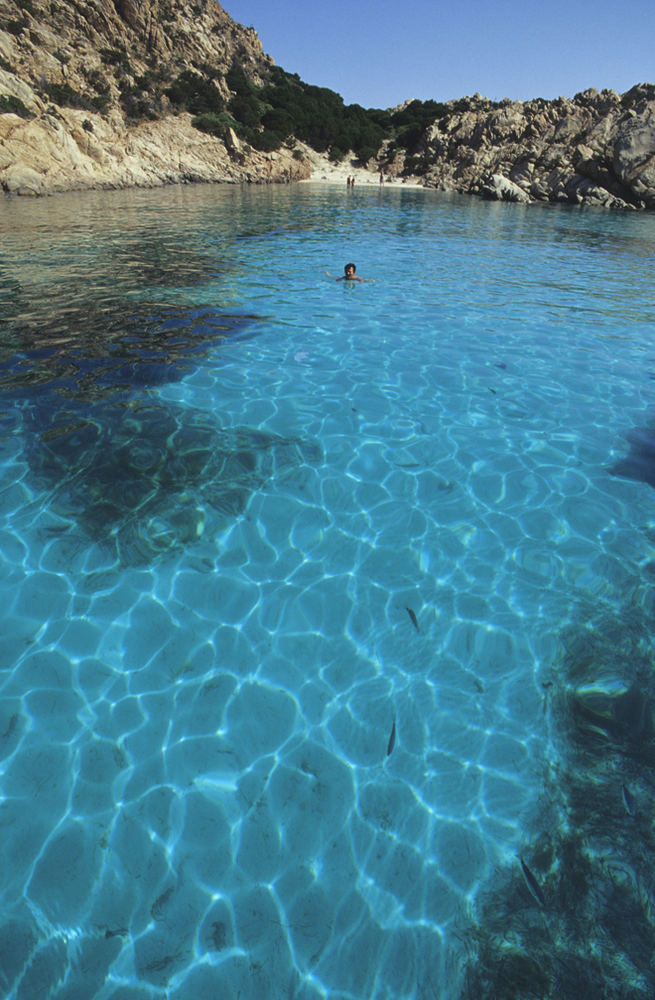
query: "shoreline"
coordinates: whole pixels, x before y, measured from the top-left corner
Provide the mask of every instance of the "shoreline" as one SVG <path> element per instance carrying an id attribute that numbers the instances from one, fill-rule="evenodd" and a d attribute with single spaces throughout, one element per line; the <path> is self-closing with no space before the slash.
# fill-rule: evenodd
<path id="1" fill-rule="evenodd" d="M 315 153 L 306 149 L 312 168 L 310 176 L 297 181 L 298 184 L 316 183 L 327 184 L 333 184 L 345 187 L 348 176 L 355 177 L 355 189 L 360 186 L 374 187 L 383 189 L 387 187 L 398 189 L 414 188 L 425 189 L 425 185 L 416 178 L 385 177 L 382 186 L 380 182 L 380 174 L 362 167 L 353 166 L 352 162 L 349 158 L 337 164 L 331 162 L 327 156 Z"/>

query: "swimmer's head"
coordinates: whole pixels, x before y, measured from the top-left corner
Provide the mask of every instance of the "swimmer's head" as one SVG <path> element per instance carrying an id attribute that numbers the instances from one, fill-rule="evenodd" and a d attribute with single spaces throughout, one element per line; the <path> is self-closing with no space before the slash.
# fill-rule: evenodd
<path id="1" fill-rule="evenodd" d="M 344 274 L 346 278 L 350 278 L 354 277 L 356 270 L 356 265 L 353 263 L 347 263 L 344 267 Z"/>

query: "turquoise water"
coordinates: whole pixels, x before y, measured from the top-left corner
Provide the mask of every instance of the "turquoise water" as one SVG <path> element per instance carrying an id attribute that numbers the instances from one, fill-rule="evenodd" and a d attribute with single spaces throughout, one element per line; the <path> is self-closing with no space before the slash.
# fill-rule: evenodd
<path id="1" fill-rule="evenodd" d="M 655 217 L 493 204 L 416 190 L 352 191 L 309 185 L 290 188 L 183 188 L 3 202 L 0 271 L 0 602 L 3 616 L 0 703 L 0 992 L 8 998 L 390 1000 L 465 996 L 652 997 L 653 910 L 653 610 L 655 433 L 652 429 Z M 351 258 L 367 282 L 352 285 L 333 281 Z M 537 896 L 521 873 L 521 857 L 537 882 Z"/>

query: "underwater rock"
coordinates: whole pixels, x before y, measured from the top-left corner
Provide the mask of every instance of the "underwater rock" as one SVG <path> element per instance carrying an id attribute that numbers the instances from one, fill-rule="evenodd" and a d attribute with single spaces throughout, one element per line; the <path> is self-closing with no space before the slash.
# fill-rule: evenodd
<path id="1" fill-rule="evenodd" d="M 653 716 L 651 698 L 634 683 L 628 690 L 614 699 L 612 707 L 612 713 L 616 733 L 624 740 L 636 743 L 652 741 L 653 735 Z"/>
<path id="2" fill-rule="evenodd" d="M 608 470 L 613 475 L 630 480 L 643 482 L 655 488 L 655 426 L 647 426 L 630 430 L 625 436 L 630 446 L 628 454 Z"/>
<path id="3" fill-rule="evenodd" d="M 577 744 L 600 753 L 604 745 L 611 741 L 625 753 L 649 766 L 655 766 L 655 732 L 652 699 L 635 683 L 630 688 L 618 694 L 613 694 L 599 690 L 574 691 L 571 696 L 574 725 L 574 738 Z"/>
<path id="4" fill-rule="evenodd" d="M 132 388 L 146 388 L 178 381 L 196 368 L 200 359 L 224 340 L 240 336 L 261 317 L 251 314 L 229 313 L 220 310 L 177 307 L 150 301 L 132 305 L 127 312 L 123 300 L 74 301 L 64 295 L 65 302 L 59 311 L 57 304 L 50 300 L 45 311 L 37 304 L 19 318 L 8 316 L 0 345 L 0 387 L 5 390 L 17 389 L 23 392 L 34 387 L 56 388 L 60 395 L 81 400 L 95 399 Z"/>
<path id="5" fill-rule="evenodd" d="M 472 957 L 466 968 L 465 987 L 457 1000 L 499 997 L 516 1000 L 651 1000 L 655 995 L 655 923 L 651 907 L 655 888 L 652 859 L 655 855 L 653 772 L 647 769 L 655 767 L 655 696 L 653 692 L 653 618 L 640 606 L 627 605 L 611 615 L 584 616 L 582 621 L 562 629 L 560 661 L 554 664 L 551 699 L 553 724 L 558 731 L 558 753 L 545 770 L 544 794 L 529 824 L 538 835 L 530 845 L 530 868 L 521 872 L 531 898 L 517 870 L 500 870 L 475 900 L 477 927 L 470 933 Z M 548 904 L 543 912 L 541 895 Z"/>
<path id="6" fill-rule="evenodd" d="M 252 493 L 286 469 L 319 459 L 319 446 L 246 427 L 222 429 L 210 413 L 185 407 L 125 400 L 98 403 L 94 407 L 66 406 L 48 415 L 41 409 L 32 414 L 33 443 L 26 456 L 37 485 L 52 492 L 51 504 L 56 513 L 77 525 L 94 541 L 113 550 L 120 564 L 147 565 L 161 556 L 199 541 L 210 518 L 218 526 L 243 512 Z"/>

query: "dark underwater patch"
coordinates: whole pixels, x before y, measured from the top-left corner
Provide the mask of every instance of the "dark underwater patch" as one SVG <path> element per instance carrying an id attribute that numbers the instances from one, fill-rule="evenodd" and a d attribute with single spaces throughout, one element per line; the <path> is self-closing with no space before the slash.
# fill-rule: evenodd
<path id="1" fill-rule="evenodd" d="M 165 555 L 187 547 L 225 526 L 225 521 L 243 513 L 252 494 L 270 480 L 291 469 L 320 459 L 318 445 L 245 427 L 221 428 L 209 412 L 146 401 L 124 400 L 101 401 L 90 407 L 57 405 L 56 397 L 50 396 L 29 414 L 30 443 L 26 455 L 36 485 L 50 493 L 50 509 L 82 530 L 93 541 L 110 550 L 122 565 L 148 565 Z"/>
<path id="2" fill-rule="evenodd" d="M 655 426 L 646 426 L 629 430 L 625 435 L 630 447 L 627 455 L 612 466 L 609 471 L 613 475 L 635 481 L 643 482 L 655 488 Z"/>
<path id="3" fill-rule="evenodd" d="M 180 380 L 195 369 L 199 361 L 213 348 L 228 340 L 243 336 L 260 317 L 252 314 L 229 313 L 214 309 L 190 309 L 143 304 L 128 311 L 123 303 L 116 309 L 88 306 L 84 309 L 73 309 L 64 317 L 54 315 L 34 321 L 14 322 L 4 333 L 0 347 L 0 390 L 11 391 L 47 386 L 70 398 L 90 399 L 125 390 L 147 388 Z"/>
<path id="4" fill-rule="evenodd" d="M 655 671 L 652 622 L 642 610 L 632 608 L 619 615 L 568 628 L 561 636 L 561 654 L 547 689 L 560 742 L 560 760 L 544 767 L 544 792 L 539 815 L 532 819 L 533 834 L 526 845 L 525 857 L 544 895 L 543 907 L 534 900 L 521 876 L 519 862 L 500 872 L 479 900 L 461 1000 L 497 997 L 512 1000 L 651 1000 L 655 995 L 655 934 L 653 857 L 655 853 Z"/>
<path id="5" fill-rule="evenodd" d="M 228 273 L 235 267 L 232 260 L 222 261 L 191 246 L 181 247 L 177 241 L 164 242 L 160 237 L 142 236 L 125 242 L 107 256 L 106 268 L 114 274 L 128 276 L 132 286 L 143 288 L 161 287 L 166 288 L 194 287 L 215 278 L 218 274 Z"/>

